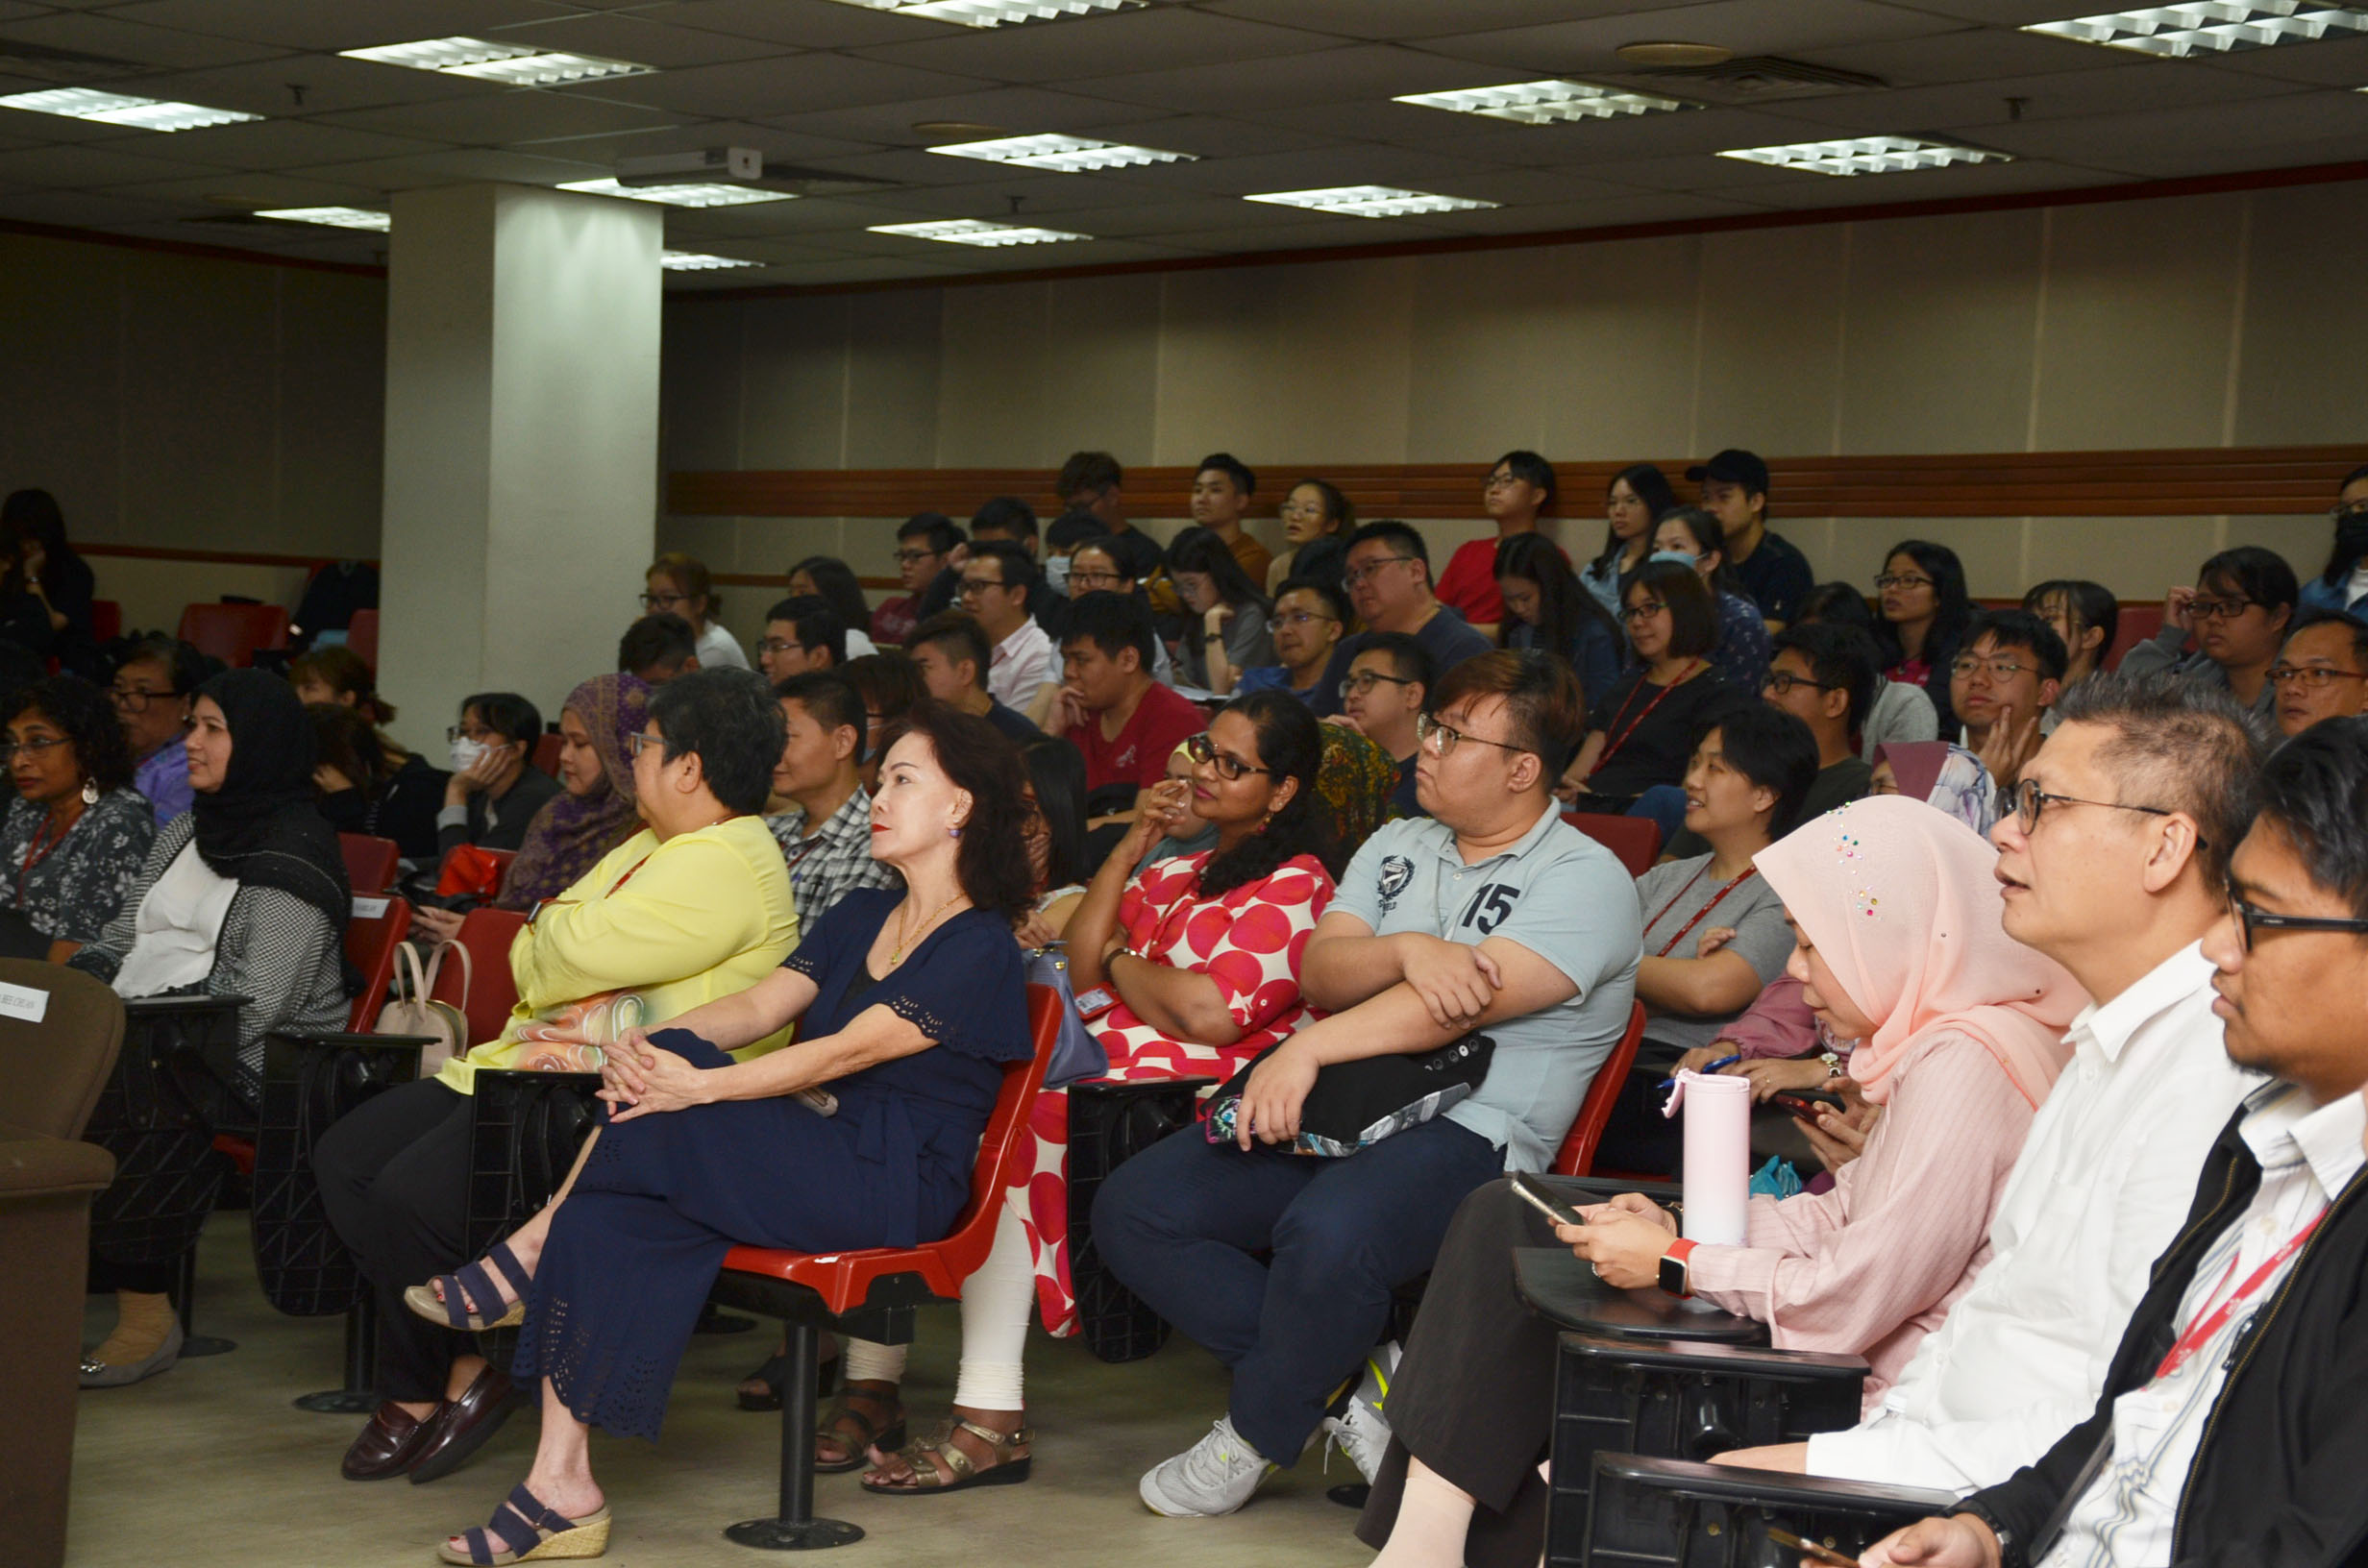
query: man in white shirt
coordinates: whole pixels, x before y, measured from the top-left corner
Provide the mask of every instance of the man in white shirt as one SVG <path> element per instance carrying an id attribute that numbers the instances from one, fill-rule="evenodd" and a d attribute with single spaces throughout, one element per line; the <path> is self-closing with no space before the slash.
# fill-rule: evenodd
<path id="1" fill-rule="evenodd" d="M 1915 1355 L 1876 1415 L 1853 1430 L 1722 1457 L 1721 1462 L 1961 1492 L 2004 1481 L 2088 1412 L 2151 1266 L 2188 1212 L 2198 1167 L 2231 1112 L 2258 1079 L 2229 1064 L 2200 939 L 2224 915 L 2227 853 L 2243 833 L 2258 749 L 2252 723 L 2220 694 L 2100 676 L 2064 695 L 2064 722 L 2037 752 L 1993 830 L 2009 934 L 2064 964 L 2094 998 L 2068 1033 L 2075 1053 L 2035 1120 L 1991 1224 L 1992 1260 Z"/>
<path id="2" fill-rule="evenodd" d="M 1060 654 L 1049 637 L 1029 612 L 1032 600 L 1040 590 L 1034 564 L 1024 548 L 1005 539 L 974 544 L 961 569 L 960 603 L 964 611 L 977 620 L 994 647 L 986 683 L 993 698 L 1024 714 L 1037 717 L 1038 697 L 1060 680 Z"/>
<path id="3" fill-rule="evenodd" d="M 2189 1222 L 2157 1263 L 2091 1412 L 2010 1480 L 1879 1543 L 1862 1561 L 1957 1568 L 2138 1568 L 2160 1564 L 2356 1564 L 2368 1528 L 2368 1184 L 2361 1181 L 2368 1024 L 2357 1000 L 2368 989 L 2368 723 L 2339 719 L 2313 728 L 2274 754 L 2261 771 L 2259 817 L 2232 860 L 2226 910 L 2205 941 L 2231 1059 L 2278 1079 L 2253 1094 L 2206 1160 Z"/>

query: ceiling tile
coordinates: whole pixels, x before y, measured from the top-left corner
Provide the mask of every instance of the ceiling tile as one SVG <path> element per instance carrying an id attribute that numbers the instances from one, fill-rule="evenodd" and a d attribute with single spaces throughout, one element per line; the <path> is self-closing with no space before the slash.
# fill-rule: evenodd
<path id="1" fill-rule="evenodd" d="M 1378 40 L 1399 40 L 1553 23 L 1578 16 L 1615 11 L 1632 12 L 1689 3 L 1685 0 L 1457 0 L 1450 6 L 1435 0 L 1213 0 L 1205 9 L 1214 12 L 1291 25 L 1344 37 Z"/>
<path id="2" fill-rule="evenodd" d="M 2071 123 L 2133 110 L 2193 107 L 2273 96 L 2297 89 L 2275 79 L 2203 69 L 2183 69 L 2174 63 L 2136 61 L 2085 71 L 1802 100 L 1766 106 L 1766 116 L 1864 134 L 1954 132 L 1984 139 L 1989 130 L 2014 124 Z M 1797 135 L 1770 139 L 1808 139 Z"/>
<path id="3" fill-rule="evenodd" d="M 911 128 L 923 122 L 957 122 L 994 126 L 1018 134 L 1059 132 L 1076 134 L 1115 116 L 1135 117 L 1139 111 L 1114 106 L 1106 100 L 1025 85 L 933 97 L 897 99 L 829 110 L 767 114 L 764 122 L 821 135 L 845 135 L 898 146 L 918 145 L 923 138 Z"/>
<path id="4" fill-rule="evenodd" d="M 681 118 L 644 107 L 579 94 L 528 89 L 494 92 L 463 98 L 341 112 L 324 117 L 326 122 L 390 134 L 476 145 L 518 144 L 555 137 L 611 134 L 674 125 Z"/>
<path id="5" fill-rule="evenodd" d="M 382 194 L 357 183 L 274 173 L 229 171 L 192 176 L 184 169 L 170 179 L 115 185 L 110 193 L 247 209 L 339 205 L 371 205 Z"/>
<path id="6" fill-rule="evenodd" d="M 949 24 L 876 11 L 832 0 L 670 0 L 644 7 L 641 13 L 671 26 L 707 30 L 741 37 L 782 42 L 805 48 L 835 49 L 944 37 L 950 35 Z"/>
<path id="7" fill-rule="evenodd" d="M 178 162 L 257 169 L 270 169 L 383 158 L 432 151 L 446 144 L 421 138 L 380 134 L 339 125 L 301 120 L 266 120 L 208 128 L 203 131 L 139 138 L 136 150 L 142 155 Z"/>
<path id="8" fill-rule="evenodd" d="M 1122 110 L 1115 111 L 1129 117 L 1093 123 L 1079 132 L 1103 139 L 1213 158 L 1298 150 L 1339 144 L 1356 137 L 1347 128 L 1326 130 L 1322 122 L 1328 110 L 1309 110 L 1308 123 L 1293 128 L 1262 123 L 1250 117 L 1231 118 L 1186 114 L 1139 119 Z M 1103 105 L 1103 112 L 1113 112 L 1111 106 Z"/>
<path id="9" fill-rule="evenodd" d="M 144 95 L 173 98 L 273 116 L 317 114 L 395 104 L 485 96 L 487 85 L 468 79 L 388 67 L 379 63 L 348 60 L 330 54 L 311 54 L 142 78 L 136 87 Z M 301 105 L 290 85 L 303 86 Z"/>
<path id="10" fill-rule="evenodd" d="M 106 230 L 138 222 L 169 220 L 189 210 L 185 204 L 62 190 L 11 190 L 0 193 L 0 219 Z"/>
<path id="11" fill-rule="evenodd" d="M 2306 90 L 2272 99 L 2170 111 L 2142 112 L 2083 121 L 2076 127 L 2026 124 L 1995 128 L 1987 138 L 2007 150 L 2043 156 L 2054 153 L 2082 161 L 2149 175 L 2212 172 L 2357 158 L 2368 142 L 2368 94 Z"/>
<path id="12" fill-rule="evenodd" d="M 760 40 L 670 25 L 637 11 L 624 13 L 576 15 L 513 23 L 476 34 L 490 39 L 626 61 L 670 70 L 777 56 L 797 51 L 781 40 Z"/>
<path id="13" fill-rule="evenodd" d="M 1168 7 L 1084 17 L 1057 25 L 1035 24 L 971 31 L 936 39 L 861 49 L 854 53 L 871 59 L 1009 82 L 1042 82 L 1081 79 L 1107 72 L 1114 61 L 1158 61 L 1170 68 L 1277 58 L 1338 46 L 1338 40 L 1321 35 Z"/>
<path id="14" fill-rule="evenodd" d="M 1459 184 L 1494 167 L 1405 148 L 1351 145 L 1283 154 L 1159 166 L 1155 173 L 1169 187 L 1233 194 L 1373 184 L 1397 185 L 1439 194 L 1463 195 Z"/>
<path id="15" fill-rule="evenodd" d="M 1727 196 L 1705 193 L 1658 192 L 1563 202 L 1548 202 L 1455 215 L 1468 232 L 1488 233 L 1521 233 L 1618 227 L 1627 225 L 1690 221 L 1748 214 L 1764 208 Z"/>
<path id="16" fill-rule="evenodd" d="M 869 154 L 876 149 L 870 143 L 826 138 L 742 120 L 699 120 L 659 128 L 640 128 L 617 135 L 572 137 L 550 148 L 572 159 L 609 166 L 619 158 L 732 146 L 755 148 L 769 162 L 798 164 Z"/>
<path id="17" fill-rule="evenodd" d="M 555 185 L 563 182 L 600 178 L 610 171 L 607 164 L 580 162 L 552 157 L 486 149 L 463 149 L 396 158 L 296 168 L 285 171 L 290 176 L 349 183 L 366 189 L 386 192 L 482 181 L 506 181 L 518 184 Z"/>
<path id="18" fill-rule="evenodd" d="M 2350 87 L 2368 86 L 2368 37 L 2355 36 L 2317 42 L 2306 47 L 2268 48 L 2215 56 L 2199 62 L 2174 62 L 2244 74 L 2273 77 L 2295 83 Z"/>
<path id="19" fill-rule="evenodd" d="M 1581 19 L 1426 39 L 1419 47 L 1456 58 L 1497 64 L 1531 77 L 1613 68 L 1617 46 L 1638 40 L 1673 38 L 1722 45 L 1739 55 L 1773 54 L 1794 57 L 1820 49 L 1951 32 L 1958 22 L 1868 0 L 1717 0 L 1714 3 L 1662 8 L 1640 17 L 1626 6 Z"/>
<path id="20" fill-rule="evenodd" d="M 102 188 L 135 183 L 185 177 L 188 171 L 185 164 L 158 159 L 106 146 L 45 147 L 0 152 L 0 185 L 16 186 Z"/>
<path id="21" fill-rule="evenodd" d="M 1186 111 L 1230 113 L 1278 103 L 1318 104 L 1386 98 L 1399 93 L 1435 90 L 1454 75 L 1454 67 L 1418 52 L 1394 45 L 1361 43 L 1331 48 L 1320 53 L 1091 78 L 1073 84 L 1073 90 L 1121 101 Z"/>
<path id="22" fill-rule="evenodd" d="M 866 105 L 882 105 L 974 90 L 984 85 L 978 80 L 837 55 L 807 53 L 600 83 L 601 93 L 619 102 L 648 105 L 680 113 L 741 118 L 758 118 Z"/>
<path id="23" fill-rule="evenodd" d="M 160 27 L 142 25 L 102 14 L 58 12 L 0 24 L 0 42 L 18 41 L 122 60 L 142 67 L 189 68 L 226 64 L 288 53 L 284 47 L 247 41 L 234 41 Z"/>
<path id="24" fill-rule="evenodd" d="M 238 39 L 300 50 L 330 52 L 413 39 L 477 35 L 490 27 L 566 14 L 580 8 L 551 0 L 139 0 L 111 9 L 110 16 L 219 37 Z"/>

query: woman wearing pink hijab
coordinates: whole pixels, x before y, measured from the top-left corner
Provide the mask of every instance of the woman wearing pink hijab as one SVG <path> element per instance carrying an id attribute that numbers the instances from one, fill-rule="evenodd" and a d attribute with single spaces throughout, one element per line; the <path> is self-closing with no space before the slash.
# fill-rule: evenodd
<path id="1" fill-rule="evenodd" d="M 1750 1199 L 1744 1245 L 1714 1246 L 1678 1242 L 1674 1218 L 1637 1193 L 1584 1211 L 1587 1226 L 1550 1229 L 1615 1287 L 1654 1287 L 1664 1254 L 1685 1253 L 1692 1295 L 1766 1323 L 1776 1348 L 1862 1355 L 1869 1361 L 1865 1408 L 1871 1409 L 1986 1259 L 1989 1218 L 2036 1111 L 2068 1055 L 2061 1035 L 2086 998 L 2066 970 L 2004 935 L 1992 848 L 1963 823 L 1912 799 L 1878 797 L 1852 803 L 1807 823 L 1755 858 L 1800 938 L 1790 968 L 1818 1016 L 1838 1037 L 1857 1040 L 1851 1074 L 1885 1111 L 1861 1159 L 1844 1166 L 1829 1193 Z M 1450 1227 L 1389 1399 L 1393 1441 L 1359 1531 L 1387 1565 L 1535 1563 L 1545 1491 L 1535 1470 L 1551 1433 L 1553 1330 L 1504 1285 L 1511 1248 L 1545 1244 L 1550 1228 L 1498 1183 L 1474 1192 Z"/>

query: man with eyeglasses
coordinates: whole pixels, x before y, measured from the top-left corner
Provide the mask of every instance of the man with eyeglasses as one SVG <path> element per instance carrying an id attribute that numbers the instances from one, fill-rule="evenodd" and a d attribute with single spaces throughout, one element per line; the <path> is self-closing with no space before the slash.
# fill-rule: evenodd
<path id="1" fill-rule="evenodd" d="M 1024 549 L 1006 540 L 974 543 L 960 569 L 960 607 L 978 622 L 993 649 L 987 682 L 992 697 L 1033 720 L 1044 714 L 1059 677 L 1059 657 L 1051 638 L 1031 615 L 1031 602 L 1042 588 L 1032 561 Z"/>
<path id="2" fill-rule="evenodd" d="M 777 683 L 796 675 L 833 669 L 846 663 L 848 626 L 828 602 L 817 596 L 798 596 L 779 600 L 769 609 L 764 634 L 757 646 L 759 671 L 768 680 Z"/>
<path id="3" fill-rule="evenodd" d="M 1268 625 L 1279 663 L 1244 671 L 1236 681 L 1236 695 L 1270 689 L 1284 690 L 1314 707 L 1333 652 L 1344 634 L 1344 609 L 1339 591 L 1315 578 L 1294 576 L 1280 583 Z"/>
<path id="4" fill-rule="evenodd" d="M 1952 711 L 1961 724 L 1959 743 L 1980 758 L 2001 791 L 2010 786 L 2037 748 L 2061 688 L 2068 658 L 2061 639 L 2046 622 L 2026 610 L 1981 611 L 1969 624 L 1951 665 L 1949 690 Z"/>
<path id="5" fill-rule="evenodd" d="M 2165 598 L 2162 630 L 2129 649 L 2118 666 L 2123 674 L 2145 674 L 2168 670 L 2188 680 L 2227 690 L 2266 722 L 2274 715 L 2276 695 L 2266 674 L 2294 617 L 2299 592 L 2293 569 L 2275 551 L 2245 545 L 2208 557 L 2197 573 L 2196 587 L 2172 587 Z M 2198 651 L 2183 656 L 2185 641 L 2191 634 Z"/>
<path id="6" fill-rule="evenodd" d="M 1434 676 L 1442 676 L 1466 660 L 1490 650 L 1489 646 L 1457 613 L 1441 603 L 1432 591 L 1427 546 L 1420 532 L 1402 521 L 1385 520 L 1363 525 L 1349 536 L 1344 556 L 1344 583 L 1354 610 L 1369 631 L 1342 641 L 1335 652 L 1323 685 L 1336 691 L 1370 634 L 1394 631 L 1414 636 L 1430 659 Z M 1325 718 L 1343 711 L 1338 695 L 1326 698 L 1320 690 L 1314 707 Z"/>
<path id="7" fill-rule="evenodd" d="M 1617 860 L 1563 821 L 1549 789 L 1579 741 L 1585 707 L 1569 666 L 1550 656 L 1501 649 L 1469 661 L 1443 677 L 1418 768 L 1424 819 L 1386 823 L 1354 855 L 1303 953 L 1301 982 L 1307 1000 L 1329 1013 L 1259 1058 L 1241 1095 L 1235 1140 L 1171 1137 L 1118 1167 L 1096 1196 L 1093 1235 L 1116 1276 L 1179 1330 L 1224 1360 L 1233 1375 L 1227 1412 L 1196 1445 L 1147 1473 L 1138 1488 L 1147 1507 L 1168 1517 L 1226 1515 L 1242 1507 L 1275 1466 L 1294 1465 L 1325 1420 L 1327 1403 L 1378 1341 L 1396 1288 L 1428 1269 L 1454 1211 L 1469 1191 L 1507 1171 L 1543 1170 L 1629 1017 L 1640 941 L 1635 894 Z M 1295 1154 L 1304 1103 L 1320 1073 L 1375 1058 L 1429 1052 L 1478 1031 L 1494 1042 L 1484 1080 L 1467 1099 L 1338 1159 Z"/>
<path id="8" fill-rule="evenodd" d="M 2275 693 L 2275 717 L 2282 734 L 2291 737 L 2327 719 L 2355 717 L 2368 711 L 2368 624 L 2340 615 L 2324 615 L 2306 620 L 2291 633 L 2266 675 Z"/>
<path id="9" fill-rule="evenodd" d="M 1390 798 L 1394 811 L 1402 817 L 1419 814 L 1417 787 L 1418 724 L 1426 709 L 1434 674 L 1427 655 L 1414 636 L 1385 631 L 1366 637 L 1339 689 L 1344 712 L 1333 722 L 1347 723 L 1384 749 L 1399 767 L 1399 780 Z"/>
<path id="10" fill-rule="evenodd" d="M 2036 1115 L 1989 1223 L 1991 1258 L 1864 1423 L 1799 1444 L 1732 1453 L 1718 1462 L 1963 1493 L 2006 1480 L 2088 1413 L 2130 1313 L 2148 1287 L 2151 1265 L 2188 1214 L 2197 1170 L 2227 1116 L 2258 1079 L 2231 1064 L 2213 1010 L 2212 965 L 2198 944 L 2224 914 L 2227 857 L 2248 824 L 2259 749 L 2257 725 L 2222 694 L 2166 678 L 2099 675 L 2063 695 L 2061 723 L 2040 747 L 1993 829 L 2007 934 L 2064 965 L 2092 997 L 2067 1033 L 2074 1054 Z"/>
<path id="11" fill-rule="evenodd" d="M 159 827 L 189 809 L 195 796 L 188 780 L 184 724 L 189 714 L 191 695 L 206 676 L 205 661 L 192 645 L 155 635 L 138 642 L 118 666 L 111 687 L 111 698 L 135 759 L 134 786 L 152 805 Z"/>
<path id="12" fill-rule="evenodd" d="M 1863 1561 L 1948 1568 L 2125 1568 L 2160 1564 L 2356 1564 L 2368 1535 L 2368 1183 L 2361 1180 L 2368 1076 L 2368 723 L 2339 719 L 2285 743 L 2261 768 L 2257 817 L 2227 867 L 2222 905 L 2203 943 L 2229 1060 L 2274 1079 L 2247 1097 L 2210 1146 L 2179 1237 L 2154 1261 L 2152 1279 L 2119 1336 L 2096 1397 L 2026 1469 L 1877 1544 Z"/>
<path id="13" fill-rule="evenodd" d="M 900 646 L 918 622 L 950 604 L 958 585 L 949 573 L 955 552 L 965 540 L 964 530 L 942 513 L 930 511 L 915 514 L 897 528 L 895 557 L 904 595 L 883 600 L 872 612 L 871 634 L 881 647 Z M 925 604 L 934 597 L 935 605 Z"/>
<path id="14" fill-rule="evenodd" d="M 1455 551 L 1439 577 L 1438 598 L 1465 618 L 1483 638 L 1493 641 L 1506 613 L 1494 572 L 1498 547 L 1505 539 L 1538 530 L 1540 512 L 1553 503 L 1556 494 L 1556 474 L 1545 458 L 1533 451 L 1516 450 L 1499 458 L 1483 482 L 1482 508 L 1493 527 L 1493 535 L 1468 541 Z"/>

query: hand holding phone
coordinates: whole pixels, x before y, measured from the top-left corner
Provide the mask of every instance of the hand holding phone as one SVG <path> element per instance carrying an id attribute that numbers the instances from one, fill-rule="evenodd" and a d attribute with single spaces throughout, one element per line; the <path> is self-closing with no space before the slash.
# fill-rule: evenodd
<path id="1" fill-rule="evenodd" d="M 1769 1096 L 1769 1103 L 1787 1112 L 1797 1119 L 1813 1124 L 1821 1108 L 1842 1114 L 1847 1106 L 1841 1097 L 1829 1091 L 1816 1090 L 1779 1090 Z"/>
<path id="2" fill-rule="evenodd" d="M 1512 1179 L 1512 1187 L 1516 1195 L 1556 1224 L 1582 1228 L 1586 1223 L 1583 1217 L 1534 1175 L 1527 1173 L 1517 1173 Z"/>

